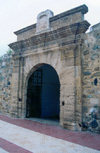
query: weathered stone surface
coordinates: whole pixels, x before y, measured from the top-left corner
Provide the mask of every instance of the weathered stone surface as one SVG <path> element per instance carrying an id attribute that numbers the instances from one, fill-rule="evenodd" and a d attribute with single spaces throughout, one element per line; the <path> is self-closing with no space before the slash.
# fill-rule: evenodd
<path id="1" fill-rule="evenodd" d="M 27 86 L 29 77 L 40 65 L 47 64 L 51 65 L 56 71 L 59 77 L 60 85 L 60 124 L 64 127 L 74 130 L 90 130 L 96 132 L 100 132 L 100 69 L 100 31 L 100 24 L 93 26 L 92 31 L 86 34 L 85 33 L 89 26 L 88 22 L 83 20 L 84 14 L 88 11 L 87 7 L 84 5 L 71 10 L 52 17 L 52 12 L 48 15 L 51 11 L 42 12 L 38 17 L 38 23 L 25 28 L 15 32 L 17 36 L 18 41 L 9 45 L 14 51 L 14 54 L 12 58 L 6 58 L 1 61 L 0 62 L 0 109 L 1 113 L 5 113 L 10 115 L 14 117 L 25 117 L 26 113 Z"/>
<path id="2" fill-rule="evenodd" d="M 97 117 L 95 119 L 95 116 L 99 116 L 100 112 L 100 48 L 98 47 L 100 44 L 100 39 L 99 35 L 100 27 L 100 23 L 92 27 L 92 31 L 91 32 L 87 34 L 87 39 L 88 45 L 85 44 L 85 50 L 87 49 L 87 53 L 88 51 L 89 55 L 84 53 L 86 51 L 83 51 L 83 61 L 82 62 L 87 66 L 83 67 L 83 78 L 82 82 L 83 86 L 82 85 L 83 91 L 83 120 L 84 122 L 87 126 L 88 127 L 84 129 L 87 130 L 93 131 L 97 132 L 100 132 L 100 119 Z M 87 77 L 85 77 L 87 71 L 90 73 L 87 73 Z M 89 58 L 85 58 L 86 55 Z M 97 80 L 95 83 L 95 79 Z M 90 70 L 88 71 L 86 70 Z M 84 94 L 85 92 L 85 96 Z"/>
<path id="3" fill-rule="evenodd" d="M 49 19 L 50 23 L 50 26 L 52 30 L 55 30 L 61 27 L 62 27 L 73 24 L 73 23 L 77 23 L 81 21 L 83 21 L 84 15 L 84 14 L 88 12 L 88 9 L 86 5 L 81 5 L 83 6 L 80 6 L 76 8 L 70 10 L 57 15 L 52 17 Z M 34 24 L 32 25 L 27 27 L 15 32 L 16 36 L 17 34 L 17 39 L 18 41 L 27 39 L 35 35 L 36 35 L 36 24 Z"/>
<path id="4" fill-rule="evenodd" d="M 37 34 L 49 31 L 51 29 L 50 25 L 49 18 L 53 17 L 53 12 L 50 10 L 46 10 L 46 11 L 39 13 L 39 15 L 37 17 L 37 21 L 36 30 L 36 34 Z"/>
<path id="5" fill-rule="evenodd" d="M 10 110 L 11 94 L 12 79 L 13 63 L 12 56 L 11 54 L 7 54 L 3 56 L 0 58 L 0 113 L 6 114 L 9 115 Z"/>
<path id="6" fill-rule="evenodd" d="M 81 88 L 81 51 L 80 47 L 83 40 L 82 39 L 83 35 L 88 28 L 89 24 L 86 20 L 85 22 L 83 16 L 87 11 L 87 7 L 84 5 L 71 10 L 53 17 L 48 20 L 49 16 L 44 19 L 42 23 L 37 24 L 37 33 L 32 35 L 30 34 L 30 30 L 33 26 L 21 30 L 16 33 L 19 41 L 9 45 L 13 49 L 15 53 L 13 57 L 14 61 L 14 67 L 13 71 L 12 78 L 14 85 L 12 88 L 12 93 L 15 97 L 13 96 L 11 101 L 14 102 L 14 107 L 11 107 L 11 113 L 17 117 L 24 117 L 26 108 L 26 101 L 27 83 L 29 75 L 41 65 L 44 63 L 51 65 L 55 69 L 58 74 L 60 82 L 60 123 L 62 126 L 66 125 L 72 129 L 76 129 L 80 128 L 76 122 L 81 121 L 81 93 L 82 95 Z M 44 29 L 40 27 L 45 21 L 49 22 Z M 18 99 L 22 99 L 21 106 Z M 14 89 L 15 85 L 18 92 Z M 42 14 L 46 14 L 48 12 L 43 12 Z M 43 30 L 47 30 L 44 34 Z M 64 102 L 64 108 L 62 103 Z M 41 15 L 40 13 L 39 19 Z M 40 26 L 39 28 L 38 30 L 38 26 Z M 35 29 L 35 24 L 34 27 Z M 49 27 L 49 32 L 48 30 Z M 24 40 L 23 38 L 24 35 Z M 24 59 L 24 64 L 23 62 Z M 19 72 L 19 77 L 18 75 Z M 23 79 L 24 76 L 24 81 Z"/>

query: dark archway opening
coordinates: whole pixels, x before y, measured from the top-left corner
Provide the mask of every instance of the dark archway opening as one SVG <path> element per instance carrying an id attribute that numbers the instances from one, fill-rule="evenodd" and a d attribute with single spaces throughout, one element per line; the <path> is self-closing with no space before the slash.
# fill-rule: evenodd
<path id="1" fill-rule="evenodd" d="M 44 64 L 41 66 L 32 73 L 28 81 L 27 91 L 27 95 L 26 112 L 26 117 L 35 118 L 51 119 L 56 120 L 54 119 L 59 119 L 59 114 L 60 110 L 59 105 L 60 107 L 60 84 L 59 79 L 57 73 L 53 67 L 47 64 Z"/>

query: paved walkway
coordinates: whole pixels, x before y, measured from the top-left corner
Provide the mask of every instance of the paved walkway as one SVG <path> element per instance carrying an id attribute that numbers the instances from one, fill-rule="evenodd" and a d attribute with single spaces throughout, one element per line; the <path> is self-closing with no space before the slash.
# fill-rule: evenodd
<path id="1" fill-rule="evenodd" d="M 46 124 L 28 120 L 16 119 L 12 119 L 8 117 L 0 115 L 0 153 L 46 153 L 100 153 L 100 135 L 87 133 L 83 132 L 74 132 L 66 130 L 58 126 L 54 125 L 53 126 Z"/>

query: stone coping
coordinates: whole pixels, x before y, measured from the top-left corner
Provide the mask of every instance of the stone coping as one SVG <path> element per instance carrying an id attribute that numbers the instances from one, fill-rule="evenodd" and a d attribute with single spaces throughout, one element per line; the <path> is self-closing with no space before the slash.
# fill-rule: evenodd
<path id="1" fill-rule="evenodd" d="M 52 22 L 59 19 L 64 17 L 67 16 L 71 15 L 75 13 L 82 12 L 80 13 L 85 14 L 88 12 L 88 8 L 85 4 L 80 6 L 69 10 L 59 14 L 50 18 L 50 22 Z M 34 24 L 29 26 L 28 26 L 24 28 L 22 28 L 22 29 L 15 32 L 13 32 L 17 35 L 32 29 L 36 28 L 36 24 Z"/>

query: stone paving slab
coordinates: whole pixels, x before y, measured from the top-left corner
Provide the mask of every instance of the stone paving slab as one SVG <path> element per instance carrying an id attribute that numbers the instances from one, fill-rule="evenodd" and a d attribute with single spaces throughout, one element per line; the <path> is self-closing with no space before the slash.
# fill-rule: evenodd
<path id="1" fill-rule="evenodd" d="M 0 153 L 8 153 L 8 152 L 1 148 L 0 149 Z"/>
<path id="2" fill-rule="evenodd" d="M 29 153 L 29 152 L 36 153 L 85 153 L 100 153 L 100 151 L 96 150 L 86 147 L 73 143 L 60 139 L 56 138 L 43 134 L 37 132 L 21 127 L 15 125 L 10 123 L 5 122 L 0 120 L 0 137 L 5 140 L 9 143 L 16 145 L 20 147 L 20 149 L 23 148 L 24 150 L 28 150 L 25 152 L 19 151 L 16 153 Z M 14 151 L 10 153 L 15 153 L 17 152 L 15 151 Z M 13 146 L 12 151 L 14 148 Z M 4 147 L 3 149 L 5 149 Z"/>
<path id="3" fill-rule="evenodd" d="M 0 138 L 0 145 L 1 149 L 0 147 L 0 153 L 33 153 L 21 147 L 6 140 L 2 138 Z M 0 134 L 0 136 L 1 136 L 1 135 Z"/>
<path id="4" fill-rule="evenodd" d="M 89 133 L 85 132 L 79 132 L 69 131 L 64 129 L 59 126 L 54 126 L 46 124 L 39 123 L 37 122 L 24 119 L 13 119 L 6 116 L 0 115 L 0 120 L 5 121 L 12 124 L 28 129 L 33 131 L 36 132 L 57 138 L 67 141 L 85 146 L 98 150 L 100 150 L 100 135 L 98 134 Z"/>

